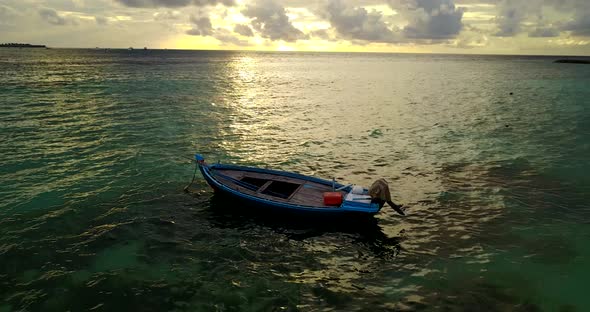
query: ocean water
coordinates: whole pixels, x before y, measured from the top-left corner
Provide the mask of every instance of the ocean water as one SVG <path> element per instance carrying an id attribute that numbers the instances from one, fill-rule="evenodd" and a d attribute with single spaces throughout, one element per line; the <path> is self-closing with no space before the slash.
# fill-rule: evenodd
<path id="1" fill-rule="evenodd" d="M 552 63 L 557 57 L 471 56 L 441 55 L 215 52 L 201 51 L 52 50 L 0 49 L 0 311 L 547 311 L 590 311 L 587 287 L 590 276 L 590 108 L 590 66 Z M 264 215 L 214 195 L 198 173 L 189 193 L 182 192 L 194 174 L 193 153 L 203 153 L 208 160 L 281 169 L 365 186 L 382 176 L 389 181 L 395 201 L 407 205 L 406 218 L 385 207 L 374 219 L 343 222 Z"/>

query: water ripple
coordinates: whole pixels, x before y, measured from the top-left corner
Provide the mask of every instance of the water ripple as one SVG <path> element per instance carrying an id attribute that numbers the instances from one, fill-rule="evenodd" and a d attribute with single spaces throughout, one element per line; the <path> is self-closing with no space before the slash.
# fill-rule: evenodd
<path id="1" fill-rule="evenodd" d="M 589 207 L 587 197 L 588 116 L 582 105 L 588 96 L 588 71 L 576 68 L 566 70 L 544 59 L 453 56 L 241 53 L 233 52 L 50 50 L 0 53 L 0 107 L 1 170 L 0 189 L 0 311 L 23 310 L 288 310 L 292 311 L 373 310 L 463 311 L 467 306 L 487 310 L 556 310 L 588 308 L 578 290 L 587 276 Z M 390 182 L 395 200 L 409 207 L 404 219 L 386 207 L 375 219 L 344 222 L 265 216 L 251 212 L 245 207 L 214 196 L 201 178 L 196 179 L 191 196 L 182 192 L 193 171 L 189 158 L 198 150 L 211 160 L 282 169 L 364 185 L 384 176 Z"/>

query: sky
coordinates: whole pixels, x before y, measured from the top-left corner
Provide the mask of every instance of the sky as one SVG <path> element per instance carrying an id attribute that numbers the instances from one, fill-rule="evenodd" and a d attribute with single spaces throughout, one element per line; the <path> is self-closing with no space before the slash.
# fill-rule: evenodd
<path id="1" fill-rule="evenodd" d="M 100 48 L 144 48 L 289 51 L 380 52 L 493 54 L 590 55 L 590 0 L 299 0 L 28 0 L 0 0 L 0 42 L 11 42 L 43 44 L 53 47 Z"/>

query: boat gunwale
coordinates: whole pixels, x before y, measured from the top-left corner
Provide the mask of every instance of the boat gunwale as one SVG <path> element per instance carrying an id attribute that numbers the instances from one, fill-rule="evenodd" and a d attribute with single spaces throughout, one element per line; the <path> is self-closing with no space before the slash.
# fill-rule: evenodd
<path id="1" fill-rule="evenodd" d="M 310 182 L 314 182 L 320 184 L 330 186 L 334 185 L 335 189 L 342 188 L 341 191 L 345 192 L 349 192 L 352 187 L 348 185 L 346 185 L 328 180 L 314 177 L 292 172 L 271 169 L 267 169 L 235 165 L 221 164 L 214 164 L 207 167 L 210 169 L 231 170 L 252 172 L 259 173 L 269 174 L 298 179 Z"/>

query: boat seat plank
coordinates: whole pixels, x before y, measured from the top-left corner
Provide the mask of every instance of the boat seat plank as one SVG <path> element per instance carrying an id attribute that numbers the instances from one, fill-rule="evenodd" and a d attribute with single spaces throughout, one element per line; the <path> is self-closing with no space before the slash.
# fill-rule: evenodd
<path id="1" fill-rule="evenodd" d="M 259 193 L 259 194 L 263 192 L 272 182 L 273 181 L 269 181 L 267 182 L 262 186 L 258 189 L 257 193 Z"/>

